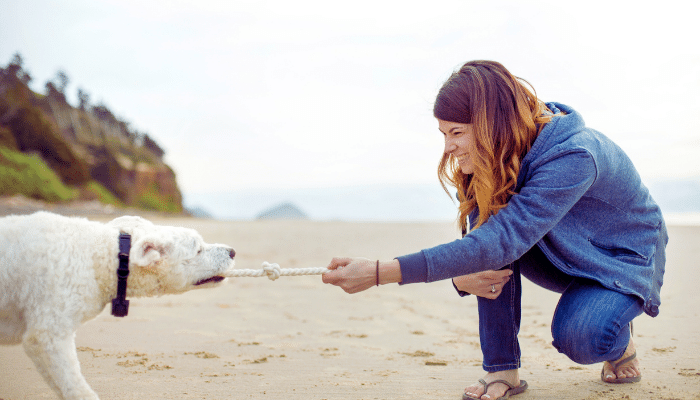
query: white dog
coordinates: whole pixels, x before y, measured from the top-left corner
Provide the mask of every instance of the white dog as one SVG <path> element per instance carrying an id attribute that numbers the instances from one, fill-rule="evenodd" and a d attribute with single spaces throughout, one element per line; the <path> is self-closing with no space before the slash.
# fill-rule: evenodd
<path id="1" fill-rule="evenodd" d="M 131 249 L 121 256 L 129 268 L 128 278 L 124 277 L 127 297 L 155 296 L 183 292 L 197 288 L 212 287 L 225 280 L 225 273 L 234 267 L 234 250 L 228 246 L 207 244 L 197 232 L 191 229 L 156 225 L 139 217 L 120 217 L 106 224 L 44 212 L 40 212 L 26 216 L 11 216 L 0 218 L 0 345 L 23 344 L 25 350 L 49 385 L 64 399 L 99 399 L 81 374 L 75 346 L 75 333 L 79 325 L 97 316 L 112 299 L 118 297 L 118 279 L 117 272 L 120 262 L 120 233 L 130 234 Z M 116 308 L 125 314 L 128 302 L 117 302 Z M 129 241 L 125 236 L 122 247 Z"/>

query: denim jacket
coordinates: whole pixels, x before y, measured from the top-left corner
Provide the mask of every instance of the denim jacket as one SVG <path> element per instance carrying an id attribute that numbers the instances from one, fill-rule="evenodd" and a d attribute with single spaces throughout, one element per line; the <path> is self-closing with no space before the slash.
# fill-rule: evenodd
<path id="1" fill-rule="evenodd" d="M 668 238 L 661 211 L 642 182 L 630 159 L 618 146 L 601 133 L 586 127 L 581 116 L 570 107 L 557 103 L 547 103 L 554 113 L 564 112 L 547 123 L 522 162 L 514 194 L 503 209 L 461 239 L 397 258 L 401 264 L 402 284 L 436 281 L 487 270 L 497 270 L 521 258 L 528 250 L 537 245 L 555 266 L 569 275 L 596 280 L 609 289 L 636 296 L 644 302 L 644 311 L 651 316 L 658 316 L 665 263 L 665 248 Z M 472 213 L 470 220 L 474 220 L 476 213 Z"/>

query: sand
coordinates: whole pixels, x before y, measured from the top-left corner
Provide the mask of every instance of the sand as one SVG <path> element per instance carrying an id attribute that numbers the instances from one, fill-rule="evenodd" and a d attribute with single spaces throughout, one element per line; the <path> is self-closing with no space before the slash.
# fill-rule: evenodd
<path id="1" fill-rule="evenodd" d="M 156 298 L 132 299 L 127 318 L 111 317 L 109 308 L 79 329 L 76 339 L 83 375 L 103 399 L 460 399 L 464 386 L 482 376 L 475 298 L 459 298 L 448 281 L 404 286 L 387 285 L 350 296 L 338 288 L 322 284 L 320 276 L 300 276 L 271 281 L 266 278 L 234 278 L 218 288 Z M 661 314 L 655 319 L 644 315 L 635 320 L 635 338 L 643 371 L 643 381 L 630 385 L 611 385 L 600 382 L 600 365 L 577 365 L 551 347 L 550 321 L 558 296 L 523 280 L 523 316 L 520 340 L 523 351 L 522 379 L 529 381 L 530 389 L 515 399 L 700 399 L 700 343 L 697 337 L 700 326 L 700 275 L 697 270 L 700 253 L 700 227 L 671 226 L 666 279 L 662 292 Z M 208 242 L 228 243 L 237 249 L 237 268 L 259 268 L 264 260 L 289 268 L 326 266 L 331 257 L 349 255 L 386 259 L 458 238 L 459 234 L 451 223 L 361 223 L 294 221 L 225 222 L 185 218 L 156 220 L 155 222 L 196 228 Z M 56 399 L 19 345 L 0 347 L 0 400 Z"/>

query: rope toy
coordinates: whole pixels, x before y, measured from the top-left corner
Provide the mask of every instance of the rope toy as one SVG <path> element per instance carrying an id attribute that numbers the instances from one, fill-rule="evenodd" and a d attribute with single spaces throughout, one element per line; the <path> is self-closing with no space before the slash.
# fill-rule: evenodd
<path id="1" fill-rule="evenodd" d="M 271 280 L 275 280 L 282 276 L 318 275 L 331 271 L 326 268 L 281 268 L 278 264 L 274 263 L 262 262 L 262 269 L 234 269 L 225 273 L 225 276 L 230 277 L 259 277 L 266 276 Z"/>

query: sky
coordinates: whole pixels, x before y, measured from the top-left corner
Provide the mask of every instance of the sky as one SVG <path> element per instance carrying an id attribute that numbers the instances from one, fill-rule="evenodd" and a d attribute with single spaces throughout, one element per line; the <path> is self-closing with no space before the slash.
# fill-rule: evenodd
<path id="1" fill-rule="evenodd" d="M 582 114 L 588 125 L 606 134 L 628 152 L 645 181 L 700 177 L 700 45 L 700 25 L 685 1 L 474 1 L 470 0 L 394 1 L 237 0 L 223 1 L 195 0 L 101 0 L 0 0 L 0 65 L 7 65 L 15 53 L 20 53 L 33 80 L 29 86 L 43 94 L 45 83 L 63 69 L 71 79 L 66 91 L 70 103 L 77 105 L 77 88 L 89 92 L 93 104 L 101 102 L 137 130 L 148 133 L 166 152 L 165 160 L 175 171 L 183 194 L 220 193 L 243 190 L 342 187 L 362 185 L 401 185 L 434 183 L 443 145 L 431 107 L 438 89 L 454 69 L 472 59 L 494 59 L 531 84 L 541 99 L 569 104 Z"/>

